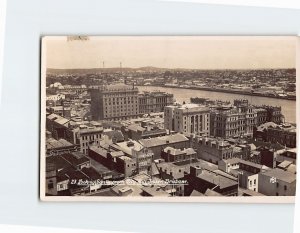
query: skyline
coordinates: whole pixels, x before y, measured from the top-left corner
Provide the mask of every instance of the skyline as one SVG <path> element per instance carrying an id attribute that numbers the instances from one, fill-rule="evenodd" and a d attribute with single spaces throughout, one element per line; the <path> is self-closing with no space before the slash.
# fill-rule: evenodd
<path id="1" fill-rule="evenodd" d="M 233 69 L 237 70 L 254 69 L 284 69 L 295 68 L 296 60 L 296 37 L 244 37 L 193 37 L 181 36 L 175 37 L 147 36 L 127 37 L 121 36 L 105 37 L 88 37 L 88 40 L 67 40 L 67 37 L 45 37 L 43 42 L 46 50 L 46 67 L 50 69 L 99 69 L 103 68 L 103 61 L 105 68 L 120 68 L 120 61 L 123 68 L 135 68 L 152 67 L 164 69 L 186 69 L 209 70 L 216 70 Z"/>

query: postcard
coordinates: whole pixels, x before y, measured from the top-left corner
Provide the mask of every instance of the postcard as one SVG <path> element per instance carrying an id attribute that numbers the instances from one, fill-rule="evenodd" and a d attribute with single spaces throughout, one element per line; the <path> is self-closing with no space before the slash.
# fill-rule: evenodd
<path id="1" fill-rule="evenodd" d="M 296 108 L 296 59 L 298 38 L 294 36 L 46 36 L 41 39 L 41 101 L 40 198 L 44 201 L 106 201 L 171 202 L 228 202 L 251 203 L 293 203 L 296 191 L 296 133 L 297 129 Z"/>

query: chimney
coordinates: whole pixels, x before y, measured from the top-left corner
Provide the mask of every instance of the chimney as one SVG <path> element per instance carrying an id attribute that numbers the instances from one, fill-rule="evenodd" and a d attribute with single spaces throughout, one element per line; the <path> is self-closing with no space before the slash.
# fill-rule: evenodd
<path id="1" fill-rule="evenodd" d="M 195 177 L 202 173 L 202 168 L 198 165 L 196 166 L 191 166 L 190 169 L 190 174 Z"/>

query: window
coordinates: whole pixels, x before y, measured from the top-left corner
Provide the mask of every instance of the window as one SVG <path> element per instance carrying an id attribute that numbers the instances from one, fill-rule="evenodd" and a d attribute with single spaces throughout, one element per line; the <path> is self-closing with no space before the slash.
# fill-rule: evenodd
<path id="1" fill-rule="evenodd" d="M 254 185 L 256 185 L 256 179 L 254 179 Z"/>
<path id="2" fill-rule="evenodd" d="M 284 186 L 284 190 L 286 191 L 287 190 L 287 186 L 285 184 Z"/>

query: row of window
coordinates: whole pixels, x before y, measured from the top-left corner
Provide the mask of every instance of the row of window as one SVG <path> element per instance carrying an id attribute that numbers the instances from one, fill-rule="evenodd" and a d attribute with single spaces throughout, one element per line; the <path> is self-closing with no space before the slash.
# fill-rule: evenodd
<path id="1" fill-rule="evenodd" d="M 94 134 L 92 135 L 84 135 L 82 136 L 82 140 L 95 140 L 101 138 L 101 134 Z"/>

